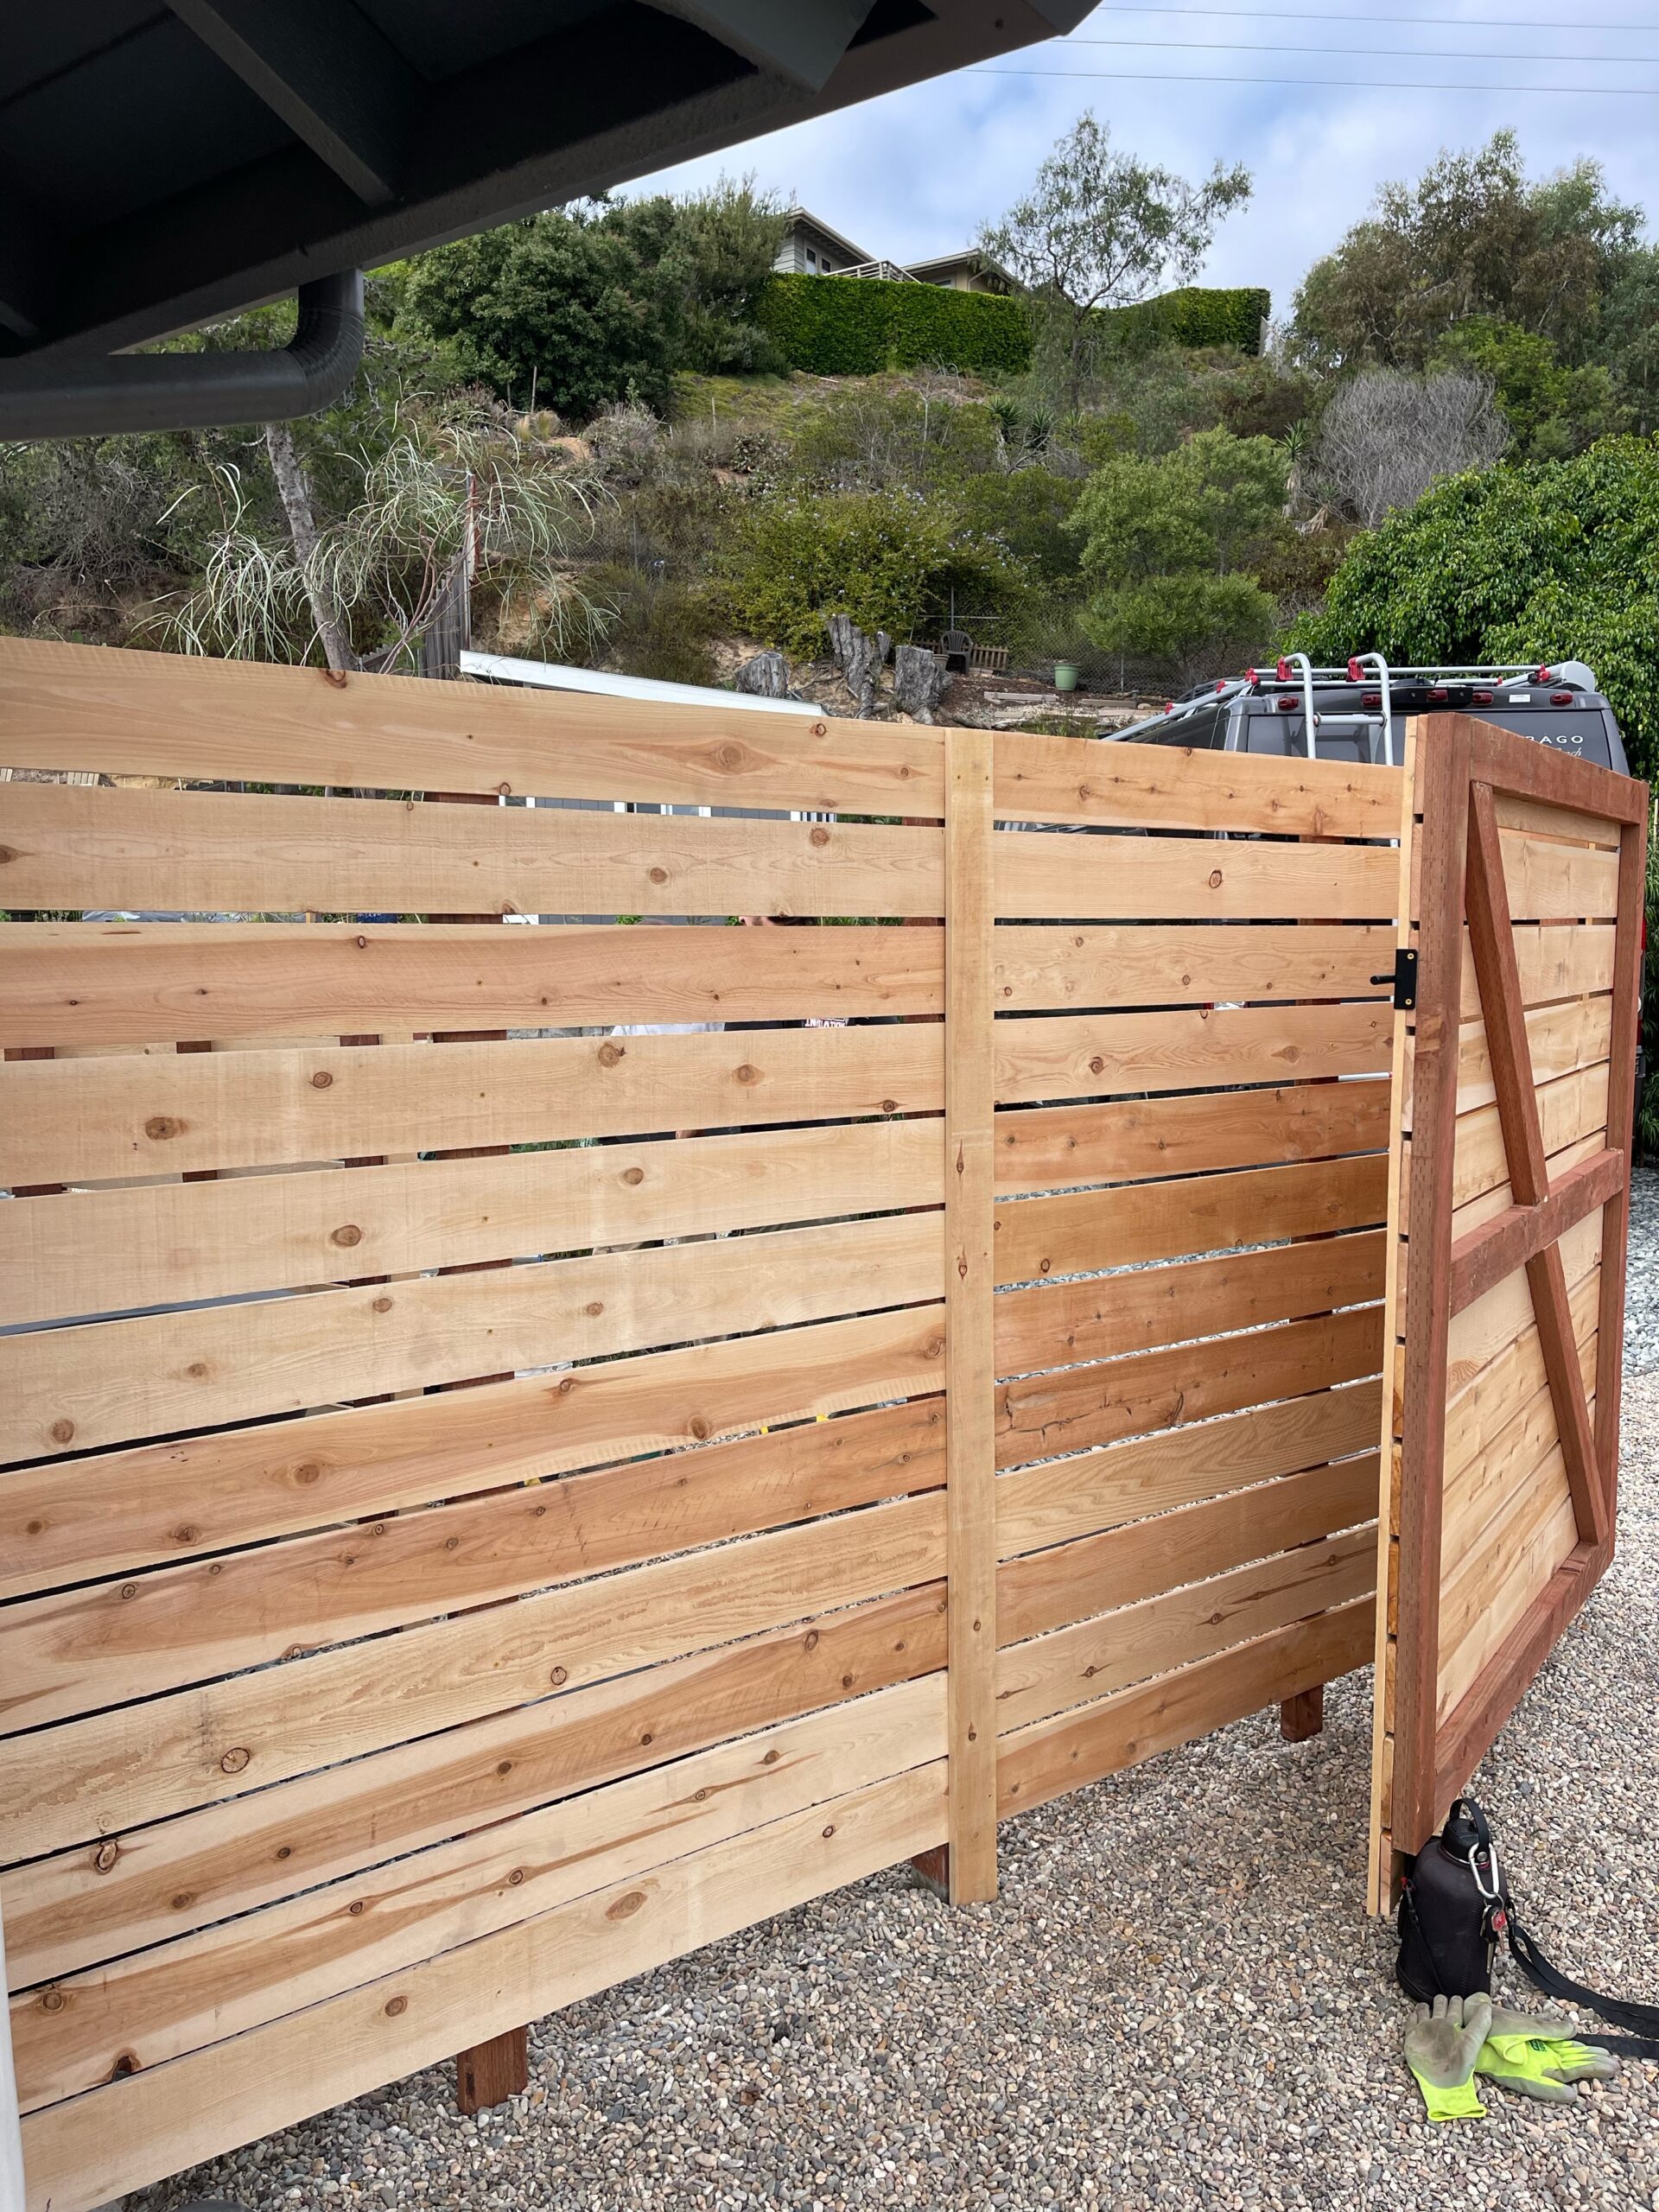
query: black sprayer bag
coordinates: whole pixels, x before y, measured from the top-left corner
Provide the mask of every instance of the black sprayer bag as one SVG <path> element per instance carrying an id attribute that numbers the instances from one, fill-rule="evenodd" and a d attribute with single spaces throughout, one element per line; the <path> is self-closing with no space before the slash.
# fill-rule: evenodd
<path id="1" fill-rule="evenodd" d="M 1398 1912 L 1400 1946 L 1395 1976 L 1408 1994 L 1420 2001 L 1490 1992 L 1499 1939 L 1507 1937 L 1512 1955 L 1535 1986 L 1549 1996 L 1582 2006 L 1625 2034 L 1596 2035 L 1604 2047 L 1646 2058 L 1659 2058 L 1659 2006 L 1611 1997 L 1575 1982 L 1552 1965 L 1516 1916 L 1489 1823 L 1478 1805 L 1466 1798 L 1455 1801 L 1443 1830 L 1407 1862 Z"/>
<path id="2" fill-rule="evenodd" d="M 1503 1924 L 1504 1904 L 1498 1885 L 1491 1831 L 1480 1809 L 1469 1800 L 1455 1802 L 1444 1829 L 1407 1863 L 1398 1912 L 1400 1942 L 1395 1976 L 1408 1996 L 1425 2003 L 1440 1995 L 1461 1996 L 1491 1992 L 1497 1936 Z"/>

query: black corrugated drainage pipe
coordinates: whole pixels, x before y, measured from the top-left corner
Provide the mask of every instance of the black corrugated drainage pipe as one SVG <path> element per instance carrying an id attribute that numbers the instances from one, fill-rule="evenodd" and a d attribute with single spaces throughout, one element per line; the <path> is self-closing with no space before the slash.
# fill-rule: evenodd
<path id="1" fill-rule="evenodd" d="M 95 359 L 0 362 L 0 441 L 18 441 L 215 427 L 291 419 L 326 408 L 346 389 L 360 362 L 365 333 L 361 271 L 347 271 L 299 286 L 297 328 L 288 347 L 272 351 L 104 356 Z"/>

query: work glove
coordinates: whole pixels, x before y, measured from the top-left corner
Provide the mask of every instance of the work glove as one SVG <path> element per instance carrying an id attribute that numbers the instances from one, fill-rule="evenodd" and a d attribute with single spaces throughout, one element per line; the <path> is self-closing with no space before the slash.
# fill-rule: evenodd
<path id="1" fill-rule="evenodd" d="M 1612 2080 L 1619 2070 L 1617 2058 L 1599 2046 L 1578 2041 L 1572 2024 L 1563 2018 L 1525 2014 L 1497 2005 L 1475 2070 L 1516 2094 L 1551 2104 L 1575 2101 L 1580 2082 Z"/>
<path id="2" fill-rule="evenodd" d="M 1438 1996 L 1431 2006 L 1419 2004 L 1404 2035 L 1404 2056 L 1423 2094 L 1429 2120 L 1437 2122 L 1485 2115 L 1472 2081 L 1476 2064 L 1491 2025 L 1493 2007 L 1488 1995 L 1478 1993 L 1466 1998 Z"/>

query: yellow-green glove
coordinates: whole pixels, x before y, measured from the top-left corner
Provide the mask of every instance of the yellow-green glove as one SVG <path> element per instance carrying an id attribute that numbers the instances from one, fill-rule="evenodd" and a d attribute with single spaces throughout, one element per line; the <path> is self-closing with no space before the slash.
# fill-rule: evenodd
<path id="1" fill-rule="evenodd" d="M 1404 2037 L 1404 2056 L 1423 2094 L 1429 2120 L 1437 2122 L 1485 2115 L 1472 2081 L 1477 2061 L 1491 2024 L 1492 2007 L 1490 1997 L 1479 1993 L 1468 1998 L 1438 1996 L 1432 2005 L 1418 2005 Z"/>
<path id="2" fill-rule="evenodd" d="M 1505 2007 L 1494 2007 L 1489 2034 L 1476 2061 L 1476 2070 L 1516 2094 L 1551 2104 L 1574 2101 L 1578 2095 L 1577 2083 L 1585 2080 L 1608 2081 L 1617 2076 L 1619 2063 L 1614 2056 L 1596 2045 L 1578 2041 L 1572 2024 L 1565 2019 L 1515 2012 Z"/>

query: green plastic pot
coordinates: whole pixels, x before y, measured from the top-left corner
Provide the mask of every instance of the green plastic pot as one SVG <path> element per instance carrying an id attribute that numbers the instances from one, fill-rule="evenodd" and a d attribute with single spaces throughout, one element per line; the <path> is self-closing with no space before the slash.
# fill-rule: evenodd
<path id="1" fill-rule="evenodd" d="M 1079 669 L 1077 664 L 1066 662 L 1058 662 L 1054 668 L 1054 683 L 1057 691 L 1069 694 L 1076 690 L 1079 678 Z"/>

